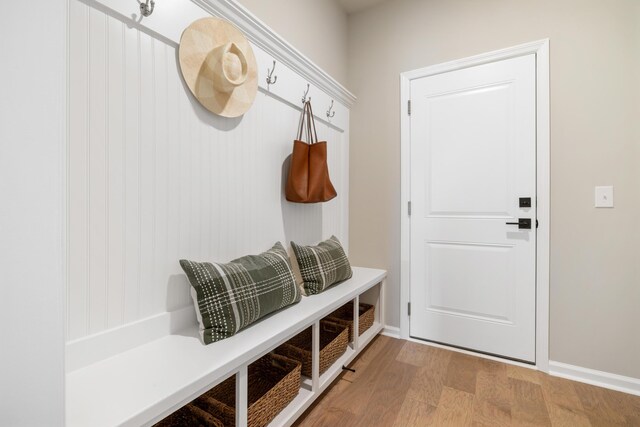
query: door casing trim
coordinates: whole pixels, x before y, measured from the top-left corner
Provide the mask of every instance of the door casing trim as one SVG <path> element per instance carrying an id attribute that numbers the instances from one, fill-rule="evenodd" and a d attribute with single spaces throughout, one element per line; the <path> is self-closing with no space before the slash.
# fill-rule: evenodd
<path id="1" fill-rule="evenodd" d="M 536 54 L 536 167 L 537 217 L 539 224 L 537 231 L 536 266 L 536 369 L 549 373 L 549 246 L 550 224 L 550 117 L 549 94 L 549 38 L 541 40 L 410 71 L 400 73 L 401 109 L 401 196 L 400 207 L 401 229 L 400 300 L 400 338 L 409 339 L 409 317 L 407 307 L 410 300 L 410 218 L 407 207 L 410 200 L 410 117 L 407 110 L 410 97 L 410 85 L 412 80 L 479 65 L 531 54 Z"/>

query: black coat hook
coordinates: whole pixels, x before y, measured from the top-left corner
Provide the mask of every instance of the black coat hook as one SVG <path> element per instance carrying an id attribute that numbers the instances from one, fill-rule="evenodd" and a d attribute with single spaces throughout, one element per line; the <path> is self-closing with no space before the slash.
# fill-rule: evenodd
<path id="1" fill-rule="evenodd" d="M 277 81 L 277 75 L 272 77 L 276 65 L 276 61 L 274 59 L 273 63 L 273 67 L 270 71 L 268 68 L 268 75 L 266 79 L 267 85 L 269 86 L 276 83 Z"/>

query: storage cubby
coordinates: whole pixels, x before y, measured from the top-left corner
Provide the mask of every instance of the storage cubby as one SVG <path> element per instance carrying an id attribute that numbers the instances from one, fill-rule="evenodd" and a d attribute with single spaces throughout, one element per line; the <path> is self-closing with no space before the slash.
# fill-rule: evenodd
<path id="1" fill-rule="evenodd" d="M 324 319 L 347 327 L 349 332 L 349 341 L 352 345 L 356 338 L 353 332 L 357 330 L 359 336 L 366 332 L 373 325 L 375 318 L 375 305 L 361 302 L 359 303 L 355 300 L 347 303 L 336 310 Z"/>
<path id="2" fill-rule="evenodd" d="M 154 427 L 183 427 L 187 426 L 192 427 L 225 427 L 223 422 L 206 411 L 191 403 L 189 403 L 154 425 Z"/>
<path id="3" fill-rule="evenodd" d="M 312 374 L 314 358 L 318 357 L 319 372 L 321 375 L 328 370 L 333 363 L 346 352 L 347 347 L 349 343 L 348 336 L 348 331 L 344 326 L 322 319 L 319 324 L 319 349 L 317 353 L 313 351 L 313 327 L 309 327 L 303 331 L 276 348 L 275 352 L 298 361 L 302 364 L 302 375 L 308 378 L 312 378 Z"/>
<path id="4" fill-rule="evenodd" d="M 301 383 L 300 378 L 300 363 L 293 360 L 277 354 L 268 353 L 248 366 L 247 390 L 247 426 L 252 427 L 264 427 L 276 416 L 298 395 Z M 232 427 L 236 425 L 236 384 L 238 380 L 232 376 L 194 400 L 192 404 L 221 421 L 225 427 Z"/>

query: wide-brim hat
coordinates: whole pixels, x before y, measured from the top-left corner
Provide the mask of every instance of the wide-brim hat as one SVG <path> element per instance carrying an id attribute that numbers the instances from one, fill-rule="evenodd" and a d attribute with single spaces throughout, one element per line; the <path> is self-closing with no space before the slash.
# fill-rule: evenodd
<path id="1" fill-rule="evenodd" d="M 236 117 L 242 115 L 251 107 L 257 92 L 257 68 L 256 61 L 252 48 L 243 33 L 229 22 L 218 18 L 211 17 L 197 20 L 184 30 L 180 40 L 179 53 L 180 68 L 184 79 L 191 92 L 205 108 L 214 113 L 226 117 Z"/>

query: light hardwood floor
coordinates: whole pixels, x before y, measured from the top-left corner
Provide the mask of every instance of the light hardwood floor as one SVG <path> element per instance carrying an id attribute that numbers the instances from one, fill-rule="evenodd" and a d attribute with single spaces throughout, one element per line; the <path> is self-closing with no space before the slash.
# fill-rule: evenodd
<path id="1" fill-rule="evenodd" d="M 533 370 L 419 344 L 381 336 L 376 338 L 351 366 L 356 372 L 345 372 L 299 420 L 295 426 L 368 426 L 398 427 L 413 426 L 607 426 L 640 426 L 640 398 L 622 393 L 546 375 Z"/>

